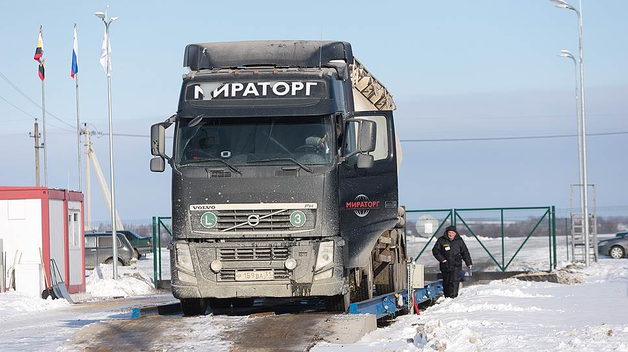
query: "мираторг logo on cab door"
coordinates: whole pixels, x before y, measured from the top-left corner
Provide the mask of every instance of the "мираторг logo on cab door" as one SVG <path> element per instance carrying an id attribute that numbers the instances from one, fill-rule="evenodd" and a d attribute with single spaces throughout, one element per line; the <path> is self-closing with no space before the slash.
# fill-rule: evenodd
<path id="1" fill-rule="evenodd" d="M 372 209 L 378 209 L 380 201 L 379 200 L 373 201 L 370 200 L 369 197 L 363 194 L 358 194 L 354 199 L 354 201 L 350 201 L 346 202 L 346 209 L 354 210 L 354 213 L 359 217 L 366 217 Z"/>

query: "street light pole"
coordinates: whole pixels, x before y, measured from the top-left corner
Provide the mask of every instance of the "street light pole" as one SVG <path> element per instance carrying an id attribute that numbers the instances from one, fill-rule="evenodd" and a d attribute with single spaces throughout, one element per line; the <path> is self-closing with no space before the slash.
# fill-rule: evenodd
<path id="1" fill-rule="evenodd" d="M 574 64 L 575 90 L 576 115 L 577 129 L 578 158 L 579 184 L 583 183 L 582 177 L 583 175 L 582 148 L 582 144 L 581 137 L 582 133 L 580 115 L 579 91 L 578 76 L 578 65 L 575 58 L 570 51 L 566 50 L 562 50 L 558 56 L 571 59 Z M 581 192 L 581 199 L 582 197 L 582 190 Z"/>
<path id="2" fill-rule="evenodd" d="M 104 12 L 96 12 L 95 16 L 101 19 L 105 25 L 106 47 L 106 63 L 105 68 L 107 76 L 108 108 L 109 136 L 110 169 L 111 195 L 111 204 L 112 234 L 112 238 L 113 258 L 112 262 L 113 266 L 113 279 L 116 280 L 118 276 L 117 271 L 118 260 L 117 245 L 118 240 L 117 236 L 115 196 L 114 160 L 113 135 L 112 110 L 111 83 L 111 67 L 109 27 L 111 23 L 117 19 L 117 17 L 108 18 L 108 6 Z"/>
<path id="3" fill-rule="evenodd" d="M 582 133 L 580 137 L 581 143 L 582 163 L 581 178 L 582 176 L 581 187 L 581 204 L 583 219 L 583 232 L 585 243 L 585 265 L 590 266 L 590 242 L 589 233 L 590 229 L 588 203 L 588 184 L 586 134 L 585 98 L 584 83 L 583 45 L 582 38 L 582 16 L 581 12 L 582 6 L 582 0 L 579 1 L 580 11 L 575 8 L 563 0 L 550 0 L 556 7 L 571 10 L 577 13 L 579 29 L 579 57 L 580 79 L 580 121 Z"/>

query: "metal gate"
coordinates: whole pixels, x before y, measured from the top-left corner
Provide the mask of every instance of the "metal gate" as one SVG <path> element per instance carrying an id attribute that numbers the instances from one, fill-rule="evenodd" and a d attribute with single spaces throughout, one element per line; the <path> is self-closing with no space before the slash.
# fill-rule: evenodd
<path id="1" fill-rule="evenodd" d="M 543 207 L 519 207 L 485 208 L 447 209 L 412 210 L 406 210 L 408 217 L 412 218 L 412 214 L 424 214 L 415 222 L 415 227 L 418 234 L 425 238 L 430 237 L 414 260 L 419 260 L 436 236 L 440 235 L 446 224 L 457 226 L 459 232 L 466 232 L 474 238 L 488 255 L 490 259 L 502 272 L 506 271 L 534 233 L 538 235 L 547 230 L 547 235 L 549 266 L 550 270 L 557 267 L 556 243 L 556 223 L 554 206 L 547 206 Z M 511 226 L 505 220 L 505 213 L 522 212 L 533 213 L 533 216 L 528 216 L 526 220 L 521 222 L 530 227 L 527 233 L 522 233 L 521 229 L 517 229 L 516 237 L 507 237 L 509 230 L 513 232 Z M 486 228 L 488 224 L 492 225 L 491 238 L 499 238 L 501 242 L 501 254 L 493 253 L 485 243 L 488 238 L 482 233 L 478 233 L 479 228 Z M 511 257 L 506 255 L 506 247 L 507 241 L 513 242 L 515 238 L 523 240 L 514 252 Z M 489 220 L 483 219 L 482 213 L 486 214 L 490 212 L 496 214 Z M 410 222 L 407 227 L 412 228 Z M 406 231 L 406 236 L 410 235 Z"/>
<path id="2" fill-rule="evenodd" d="M 171 228 L 168 223 L 169 223 L 172 217 L 152 217 L 152 225 L 153 263 L 153 282 L 156 288 L 162 288 L 169 285 L 163 285 L 162 282 L 169 282 L 170 272 L 170 267 L 167 268 L 168 278 L 167 280 L 163 280 L 162 273 L 162 239 L 164 236 L 167 240 L 163 241 L 167 248 L 172 236 Z"/>

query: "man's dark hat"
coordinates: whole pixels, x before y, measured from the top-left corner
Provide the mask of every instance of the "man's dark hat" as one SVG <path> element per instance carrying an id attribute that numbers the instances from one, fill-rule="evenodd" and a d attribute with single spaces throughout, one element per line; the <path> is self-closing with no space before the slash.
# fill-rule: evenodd
<path id="1" fill-rule="evenodd" d="M 446 235 L 449 231 L 453 231 L 457 233 L 455 234 L 458 234 L 458 232 L 455 226 L 449 226 L 445 229 L 445 233 Z"/>

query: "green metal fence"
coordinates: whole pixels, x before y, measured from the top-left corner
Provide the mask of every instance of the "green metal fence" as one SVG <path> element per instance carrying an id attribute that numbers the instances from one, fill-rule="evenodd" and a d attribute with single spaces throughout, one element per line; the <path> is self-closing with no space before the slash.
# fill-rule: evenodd
<path id="1" fill-rule="evenodd" d="M 459 232 L 463 229 L 473 236 L 490 258 L 502 272 L 506 271 L 528 241 L 534 235 L 539 235 L 546 220 L 548 243 L 548 253 L 550 270 L 557 267 L 556 221 L 554 205 L 543 207 L 514 207 L 492 208 L 444 209 L 412 210 L 405 210 L 409 217 L 412 213 L 423 214 L 416 223 L 424 225 L 427 230 L 429 225 L 429 231 L 425 231 L 421 235 L 431 234 L 430 238 L 417 255 L 415 260 L 419 259 L 430 245 L 435 237 L 442 234 L 441 230 L 448 224 L 456 226 L 460 223 L 462 227 L 458 226 Z M 501 255 L 497 255 L 489 250 L 482 239 L 482 235 L 486 236 L 486 233 L 478 234 L 477 227 L 481 227 L 484 232 L 490 232 L 491 238 L 499 237 L 501 241 Z M 509 224 L 505 224 L 505 213 L 522 212 L 534 212 L 537 213 L 517 222 L 519 226 L 515 228 Z M 506 240 L 515 241 L 512 237 L 506 239 L 507 231 L 515 232 L 516 238 L 524 238 L 512 256 L 507 261 L 506 250 Z M 499 214 L 497 221 L 489 222 L 486 213 L 495 213 Z M 525 232 L 521 231 L 526 225 L 531 227 Z M 473 222 L 469 219 L 480 219 Z"/>
<path id="2" fill-rule="evenodd" d="M 162 259 L 161 255 L 162 241 L 162 235 L 167 234 L 171 239 L 172 235 L 171 230 L 167 224 L 163 221 L 171 220 L 171 217 L 153 217 L 152 219 L 153 227 L 152 236 L 153 252 L 154 284 L 156 288 L 159 288 L 159 284 L 162 280 Z"/>
<path id="3" fill-rule="evenodd" d="M 550 270 L 557 267 L 556 219 L 556 213 L 554 205 L 545 207 L 515 207 L 493 208 L 447 209 L 406 210 L 408 221 L 406 236 L 415 235 L 416 225 L 413 226 L 412 218 L 419 214 L 428 215 L 434 225 L 430 230 L 429 239 L 421 249 L 414 260 L 419 260 L 436 236 L 440 236 L 447 225 L 460 225 L 457 230 L 470 233 L 488 255 L 490 259 L 502 272 L 507 270 L 532 236 L 542 236 L 547 231 L 549 264 Z M 166 245 L 172 237 L 172 232 L 170 226 L 171 217 L 153 217 L 152 222 L 154 283 L 157 288 L 162 280 L 162 257 L 161 253 L 162 243 Z M 485 243 L 487 235 L 501 240 L 501 253 L 493 253 Z M 523 239 L 522 243 L 518 246 L 511 257 L 506 255 L 506 244 L 512 244 L 517 239 Z M 516 217 L 512 212 L 522 212 L 523 215 L 518 215 L 518 226 L 509 225 L 506 220 Z M 493 219 L 493 227 L 487 228 L 486 223 L 487 218 Z M 516 237 L 505 237 L 514 235 Z"/>

